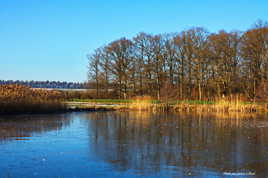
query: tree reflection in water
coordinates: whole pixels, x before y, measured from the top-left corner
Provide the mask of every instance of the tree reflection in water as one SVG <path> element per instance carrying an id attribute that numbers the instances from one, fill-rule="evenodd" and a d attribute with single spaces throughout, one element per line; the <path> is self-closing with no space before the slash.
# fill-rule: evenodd
<path id="1" fill-rule="evenodd" d="M 51 114 L 47 115 L 24 115 L 10 116 L 0 117 L 0 144 L 7 142 L 5 141 L 18 140 L 26 140 L 31 138 L 28 138 L 35 134 L 41 134 L 49 131 L 53 131 L 60 130 L 65 127 L 70 125 L 71 120 L 70 118 L 70 114 Z"/>
<path id="2" fill-rule="evenodd" d="M 121 171 L 134 170 L 138 173 L 145 174 L 152 172 L 158 172 L 165 171 L 172 172 L 183 175 L 220 174 L 224 172 L 241 173 L 252 173 L 260 175 L 267 175 L 268 161 L 267 153 L 268 143 L 268 122 L 261 117 L 255 117 L 247 115 L 242 116 L 236 115 L 212 115 L 208 114 L 204 115 L 197 114 L 193 115 L 187 114 L 156 114 L 145 112 L 97 112 L 83 115 L 85 123 L 89 126 L 88 130 L 91 137 L 90 146 L 97 156 L 109 163 L 116 169 Z"/>

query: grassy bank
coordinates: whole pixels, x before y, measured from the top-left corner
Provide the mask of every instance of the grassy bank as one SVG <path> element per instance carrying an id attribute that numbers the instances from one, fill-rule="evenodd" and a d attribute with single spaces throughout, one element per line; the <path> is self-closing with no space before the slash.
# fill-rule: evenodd
<path id="1" fill-rule="evenodd" d="M 145 99 L 122 100 L 102 99 L 96 99 L 94 100 L 73 100 L 71 103 L 75 104 L 77 108 L 100 108 L 104 109 L 106 108 L 110 110 L 123 110 L 130 109 L 128 110 L 151 111 L 164 111 L 187 112 L 219 112 L 223 113 L 234 112 L 250 113 L 259 112 L 268 112 L 268 104 L 264 103 L 258 103 L 238 101 L 227 101 L 223 100 L 213 101 L 188 100 L 182 101 L 169 101 L 163 102 L 157 100 Z"/>
<path id="2" fill-rule="evenodd" d="M 203 112 L 226 113 L 245 113 L 268 112 L 268 103 L 257 103 L 234 100 L 236 101 L 228 100 L 204 101 L 196 100 L 173 100 L 165 101 L 155 100 L 149 97 L 136 97 L 133 99 L 122 100 L 124 99 L 70 99 L 65 97 L 64 93 L 57 91 L 51 91 L 39 89 L 37 90 L 24 86 L 18 85 L 0 85 L 0 114 L 36 113 L 44 113 L 64 111 L 82 111 L 117 110 L 134 110 L 141 111 L 164 112 L 170 111 L 179 112 Z"/>

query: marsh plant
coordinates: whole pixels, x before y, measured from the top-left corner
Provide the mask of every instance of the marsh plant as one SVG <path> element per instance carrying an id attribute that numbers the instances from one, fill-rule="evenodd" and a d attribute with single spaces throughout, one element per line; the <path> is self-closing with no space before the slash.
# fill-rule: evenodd
<path id="1" fill-rule="evenodd" d="M 61 97 L 61 93 L 57 91 L 51 91 L 39 89 L 31 89 L 30 87 L 19 85 L 0 85 L 0 113 L 2 114 L 19 113 L 32 113 L 49 112 L 53 112 L 62 110 L 64 107 L 61 101 L 62 101 Z"/>

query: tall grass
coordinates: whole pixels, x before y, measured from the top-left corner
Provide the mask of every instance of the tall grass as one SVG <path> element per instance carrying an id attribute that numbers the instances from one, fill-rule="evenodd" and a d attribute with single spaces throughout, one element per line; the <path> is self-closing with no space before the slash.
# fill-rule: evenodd
<path id="1" fill-rule="evenodd" d="M 152 112 L 161 111 L 169 111 L 171 109 L 170 104 L 165 102 L 161 102 L 157 100 L 153 100 L 150 96 L 142 96 L 138 97 L 135 97 L 132 102 L 129 106 L 128 108 L 132 110 L 147 111 L 154 111 Z"/>
<path id="2" fill-rule="evenodd" d="M 267 112 L 268 110 L 267 105 L 265 104 L 255 103 L 249 102 L 245 102 L 241 100 L 235 99 L 237 100 L 231 100 L 219 99 L 217 100 L 212 102 L 206 103 L 207 102 L 202 103 L 202 102 L 197 103 L 181 102 L 175 105 L 174 108 L 175 111 L 184 111 L 188 112 L 192 111 L 203 112 L 242 112 L 246 113 L 257 112 Z"/>
<path id="3" fill-rule="evenodd" d="M 32 89 L 26 86 L 18 85 L 0 85 L 0 114 L 21 113 L 30 113 L 53 112 L 61 110 L 65 108 L 61 102 L 61 96 L 59 92 L 55 91 L 50 91 L 38 89 Z"/>
<path id="4" fill-rule="evenodd" d="M 151 97 L 147 96 L 140 96 L 142 97 L 137 97 L 133 99 L 131 104 L 129 106 L 130 109 L 135 110 L 150 110 L 154 109 L 151 107 L 153 106 Z"/>
<path id="5" fill-rule="evenodd" d="M 232 112 L 248 113 L 261 112 L 268 112 L 268 103 L 259 103 L 249 102 L 238 97 L 223 98 L 216 99 L 212 101 L 192 100 L 175 100 L 163 101 L 155 100 L 149 96 L 141 96 L 139 97 L 135 97 L 131 99 L 124 100 L 120 99 L 92 99 L 86 100 L 76 99 L 72 101 L 74 101 L 89 104 L 85 107 L 92 107 L 96 104 L 114 104 L 114 106 L 110 106 L 115 110 L 124 110 L 126 109 L 144 111 L 166 111 L 189 112 L 219 112 L 223 113 Z M 103 107 L 108 107 L 107 105 Z"/>

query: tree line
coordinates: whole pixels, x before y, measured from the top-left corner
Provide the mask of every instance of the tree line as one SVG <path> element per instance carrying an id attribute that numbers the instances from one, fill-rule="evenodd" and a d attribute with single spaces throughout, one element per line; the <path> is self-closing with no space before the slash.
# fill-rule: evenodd
<path id="1" fill-rule="evenodd" d="M 85 89 L 87 88 L 87 84 L 85 83 L 73 82 L 69 82 L 51 81 L 25 81 L 15 80 L 17 81 L 11 80 L 0 80 L 0 85 L 4 85 L 17 84 L 31 87 L 32 88 L 45 88 L 62 89 Z"/>
<path id="2" fill-rule="evenodd" d="M 89 67 L 89 79 L 96 89 L 96 93 L 97 97 L 105 97 L 112 89 L 113 95 L 119 98 L 128 98 L 139 95 L 149 95 L 156 98 L 167 97 L 179 99 L 197 99 L 201 100 L 212 99 L 219 97 L 241 94 L 246 98 L 253 100 L 266 93 L 266 84 L 268 81 L 268 26 L 266 22 L 259 21 L 245 32 L 237 31 L 228 32 L 223 29 L 216 33 L 209 33 L 206 29 L 198 27 L 189 29 L 178 33 L 161 34 L 155 35 L 144 33 L 140 33 L 132 39 L 121 38 L 95 50 L 92 54 L 88 55 Z"/>

